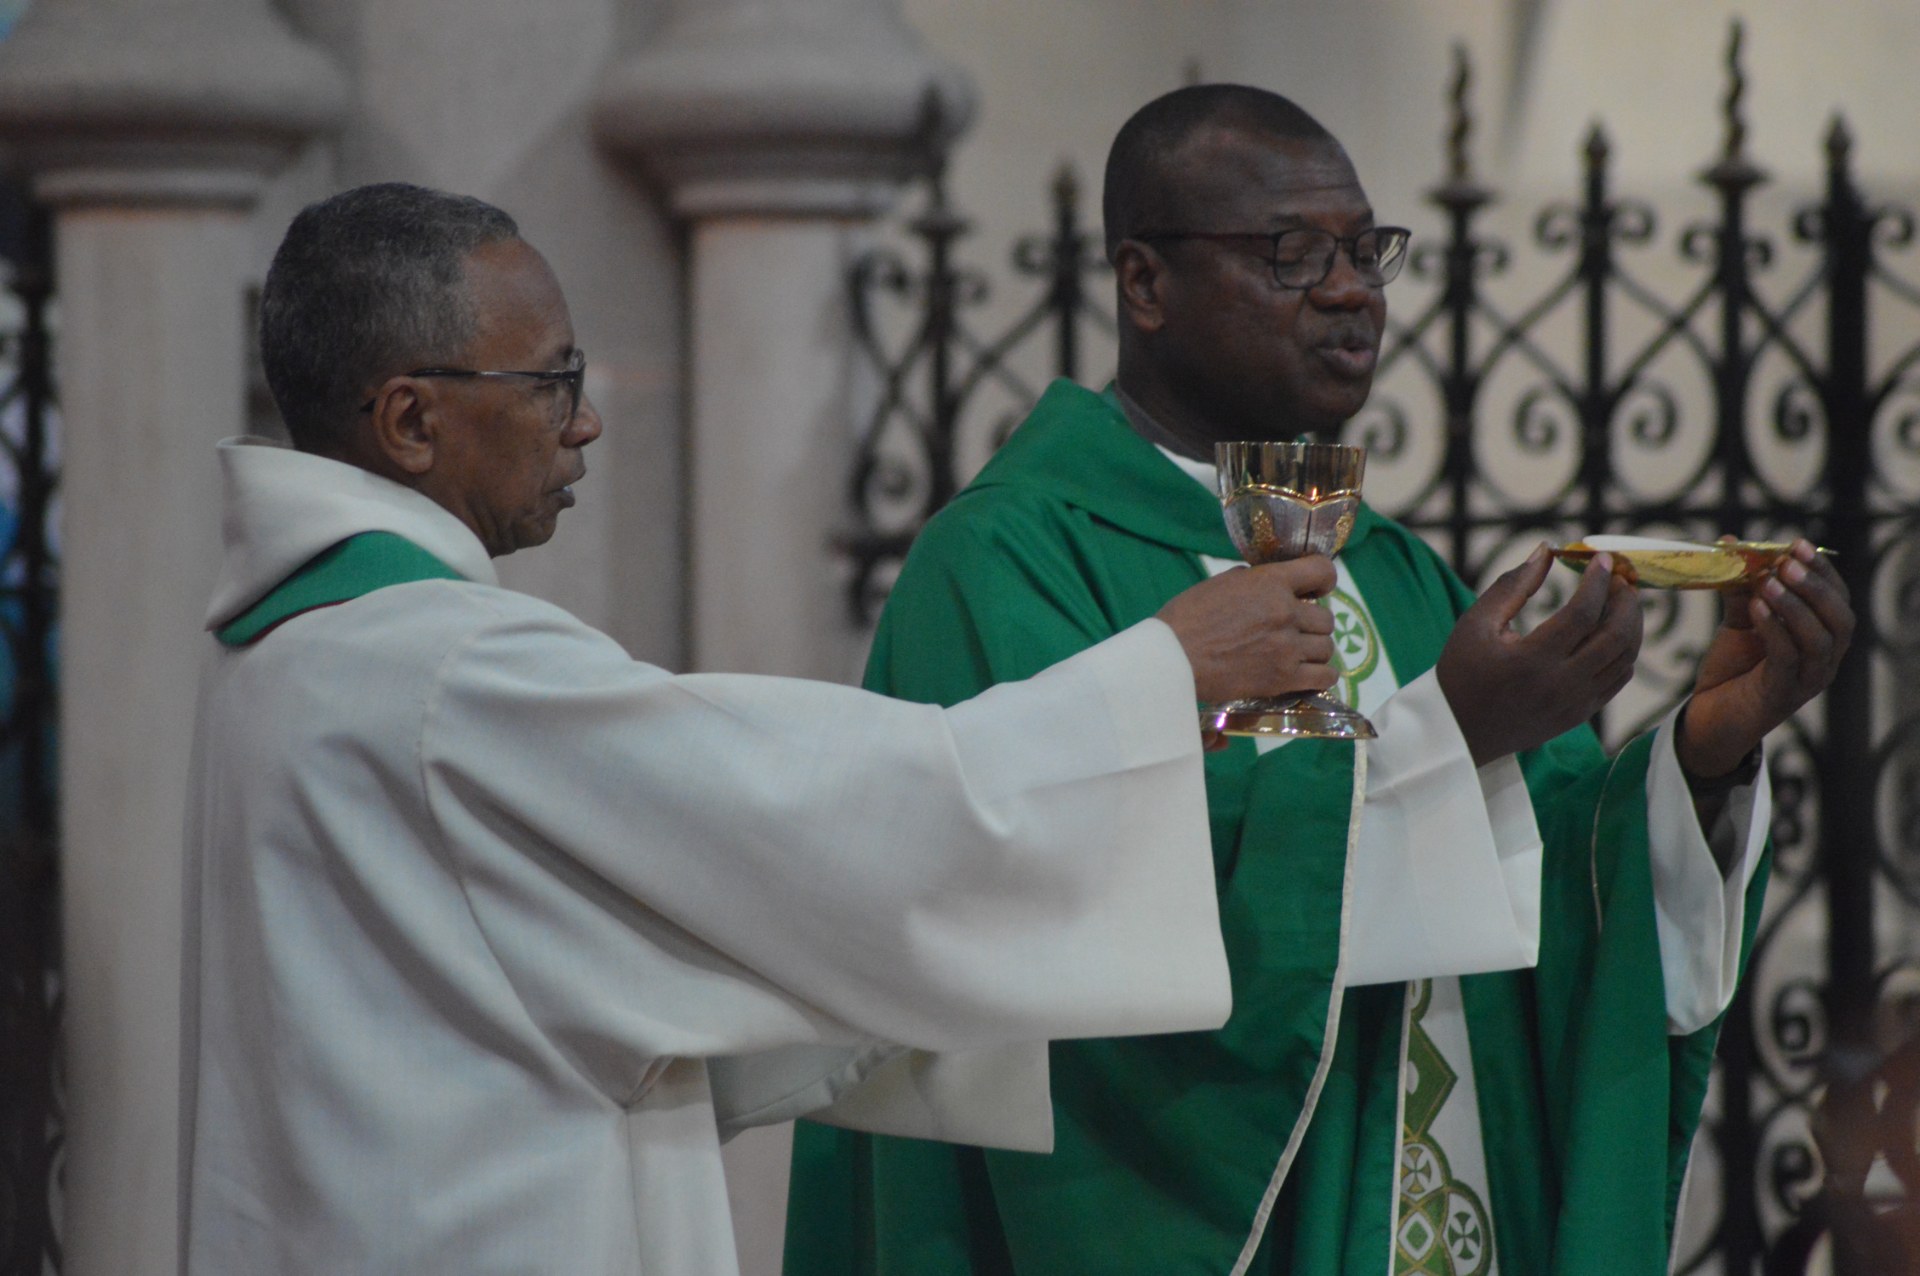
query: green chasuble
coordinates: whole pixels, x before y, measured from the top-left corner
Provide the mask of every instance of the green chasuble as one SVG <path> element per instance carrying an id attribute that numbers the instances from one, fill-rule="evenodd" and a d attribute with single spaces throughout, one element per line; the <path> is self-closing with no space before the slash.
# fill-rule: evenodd
<path id="1" fill-rule="evenodd" d="M 1310 1276 L 1381 1276 L 1389 1270 L 1396 1195 L 1403 987 L 1344 988 L 1339 973 L 1355 761 L 1351 743 L 1301 740 L 1262 755 L 1244 740 L 1206 759 L 1210 819 L 1235 1008 L 1220 1032 L 1057 1043 L 1050 1050 L 1057 1150 L 1041 1156 L 861 1135 L 800 1123 L 796 1139 L 786 1262 L 789 1276 L 1220 1276 L 1243 1271 Z M 1610 759 L 1584 727 L 1520 758 L 1546 845 L 1539 968 L 1460 980 L 1480 1110 L 1498 1266 L 1503 1276 L 1654 1276 L 1665 1272 L 1675 1209 L 1718 1027 L 1669 1038 L 1655 927 L 1644 801 L 1650 734 Z M 1131 430 L 1112 399 L 1057 381 L 999 453 L 916 540 L 882 618 L 867 676 L 873 690 L 945 704 L 1038 671 L 1145 618 L 1206 573 L 1197 555 L 1237 558 L 1214 498 Z M 1420 539 L 1364 509 L 1344 552 L 1403 684 L 1430 669 L 1471 594 Z M 1748 941 L 1766 876 L 1763 865 L 1748 896 Z"/>

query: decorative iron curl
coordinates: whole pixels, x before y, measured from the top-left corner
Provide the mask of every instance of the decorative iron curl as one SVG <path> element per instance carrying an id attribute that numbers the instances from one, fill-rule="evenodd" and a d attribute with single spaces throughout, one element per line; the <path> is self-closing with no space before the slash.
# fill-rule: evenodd
<path id="1" fill-rule="evenodd" d="M 1521 523 L 1515 520 L 1496 529 L 1499 539 L 1489 542 L 1476 542 L 1474 558 L 1460 574 L 1467 582 L 1484 582 L 1521 561 L 1542 538 L 1557 542 L 1570 539 L 1571 535 L 1563 525 L 1550 521 Z M 1523 606 L 1515 626 L 1524 631 L 1542 622 L 1563 606 L 1580 580 L 1579 573 L 1557 567 L 1548 573 L 1538 590 Z"/>
<path id="2" fill-rule="evenodd" d="M 1421 242 L 1414 245 L 1407 257 L 1407 269 L 1411 276 L 1425 282 L 1445 281 L 1452 259 L 1453 248 L 1450 244 Z M 1472 244 L 1471 266 L 1474 274 L 1482 278 L 1498 277 L 1510 269 L 1511 252 L 1503 242 L 1492 240 L 1475 240 Z"/>
<path id="3" fill-rule="evenodd" d="M 931 515 L 935 497 L 933 473 L 936 462 L 930 442 L 923 430 L 902 428 L 888 431 L 863 448 L 856 459 L 853 483 L 860 508 L 868 523 L 883 537 L 890 529 L 916 527 Z"/>
<path id="4" fill-rule="evenodd" d="M 1874 243 L 1881 249 L 1903 250 L 1914 242 L 1916 234 L 1916 220 L 1913 212 L 1903 207 L 1884 205 L 1870 209 L 1865 219 Z"/>
<path id="5" fill-rule="evenodd" d="M 1658 647 L 1680 634 L 1683 618 L 1682 596 L 1676 591 L 1662 591 L 1644 590 L 1639 594 L 1643 615 L 1643 649 Z"/>
<path id="6" fill-rule="evenodd" d="M 1885 639 L 1890 654 L 1911 656 L 1920 655 L 1920 563 L 1910 564 L 1904 579 L 1899 580 L 1892 592 L 1892 624 L 1886 627 Z M 1903 642 L 1900 635 L 1910 635 Z"/>
<path id="7" fill-rule="evenodd" d="M 1892 836 L 1885 840 L 1877 855 L 1879 870 L 1898 893 L 1914 908 L 1920 908 L 1920 797 L 1913 786 L 1920 781 L 1920 715 L 1909 715 L 1894 728 L 1875 750 L 1871 764 L 1876 774 L 1872 792 L 1876 813 L 1891 811 L 1891 818 L 1884 821 Z"/>
<path id="8" fill-rule="evenodd" d="M 1903 250 L 1914 242 L 1916 234 L 1916 220 L 1912 211 L 1898 205 L 1879 205 L 1867 210 L 1860 219 L 1872 244 L 1883 250 Z M 1807 206 L 1797 210 L 1790 222 L 1792 236 L 1797 241 L 1810 244 L 1824 243 L 1828 236 L 1828 220 L 1825 204 Z"/>
<path id="9" fill-rule="evenodd" d="M 1874 985 L 1875 1003 L 1883 1009 L 1883 1021 L 1879 1026 L 1881 1038 L 1889 1041 L 1906 1042 L 1920 1031 L 1920 960 L 1905 958 L 1882 967 L 1875 975 Z M 1920 1148 L 1914 1148 L 1901 1158 L 1910 1168 L 1920 1162 Z"/>
<path id="10" fill-rule="evenodd" d="M 1610 237 L 1616 244 L 1639 245 L 1651 241 L 1657 226 L 1657 216 L 1652 207 L 1640 201 L 1620 200 L 1613 207 L 1613 214 L 1609 222 Z"/>
<path id="11" fill-rule="evenodd" d="M 1719 223 L 1696 222 L 1685 228 L 1680 237 L 1679 250 L 1683 259 L 1693 264 L 1714 265 L 1720 260 L 1725 230 Z M 1742 254 L 1745 265 L 1755 272 L 1766 270 L 1774 264 L 1776 254 L 1772 242 L 1764 237 L 1748 236 L 1743 239 Z"/>
<path id="12" fill-rule="evenodd" d="M 1523 612 L 1533 624 L 1542 621 L 1565 605 L 1572 593 L 1576 579 L 1559 572 L 1550 573 L 1534 597 L 1528 603 Z M 1485 579 L 1484 568 L 1480 578 Z"/>
<path id="13" fill-rule="evenodd" d="M 1690 641 L 1675 642 L 1667 653 L 1666 669 L 1642 666 L 1637 676 L 1647 687 L 1677 696 L 1689 690 L 1693 684 L 1694 673 L 1704 654 L 1704 648 L 1696 638 Z M 1675 620 L 1671 628 L 1673 633 L 1686 633 L 1690 627 L 1685 625 L 1685 616 L 1681 603 L 1676 595 L 1667 592 L 1666 597 L 1672 599 Z"/>
<path id="14" fill-rule="evenodd" d="M 902 257 L 893 249 L 875 248 L 861 254 L 853 263 L 850 284 L 856 330 L 863 335 L 875 331 L 870 299 L 876 292 L 888 292 L 906 301 L 915 298 L 917 276 Z"/>
<path id="15" fill-rule="evenodd" d="M 955 309 L 978 306 L 984 303 L 991 295 L 991 284 L 984 271 L 973 267 L 961 267 L 954 270 L 951 280 L 953 302 Z"/>
<path id="16" fill-rule="evenodd" d="M 1396 460 L 1404 454 L 1410 433 L 1407 411 L 1396 400 L 1376 393 L 1359 415 L 1350 422 L 1343 433 L 1343 438 L 1367 448 L 1370 457 L 1383 462 Z"/>
<path id="17" fill-rule="evenodd" d="M 1579 246 L 1584 234 L 1584 220 L 1582 210 L 1572 204 L 1554 203 L 1545 207 L 1536 216 L 1533 229 L 1534 240 L 1543 247 L 1556 250 Z"/>
<path id="18" fill-rule="evenodd" d="M 1543 247 L 1557 250 L 1585 246 L 1590 226 L 1587 209 L 1567 203 L 1554 203 L 1543 208 L 1536 216 L 1533 226 L 1533 238 Z M 1634 200 L 1620 200 L 1607 205 L 1603 222 L 1606 241 L 1613 245 L 1640 246 L 1653 240 L 1658 224 L 1658 214 L 1645 202 Z"/>
<path id="19" fill-rule="evenodd" d="M 1772 776 L 1773 806 L 1770 835 L 1775 845 L 1777 858 L 1785 858 L 1790 862 L 1811 845 L 1809 807 L 1811 783 L 1805 775 L 1783 774 L 1777 766 Z"/>
<path id="20" fill-rule="evenodd" d="M 1818 1063 L 1827 1043 L 1827 1023 L 1820 987 L 1812 977 L 1800 977 L 1786 982 L 1777 989 L 1770 1005 L 1767 1023 L 1771 1041 L 1789 1067 L 1812 1070 Z"/>
<path id="21" fill-rule="evenodd" d="M 1615 409 L 1615 416 L 1625 423 L 1627 436 L 1636 444 L 1649 451 L 1661 450 L 1671 445 L 1678 432 L 1681 414 L 1676 396 L 1663 380 L 1643 376 L 1634 382 L 1621 397 Z"/>
<path id="22" fill-rule="evenodd" d="M 1560 442 L 1563 432 L 1571 436 L 1577 429 L 1577 410 L 1556 387 L 1534 386 L 1522 395 L 1515 408 L 1512 429 L 1515 444 L 1524 451 L 1539 454 L 1553 450 Z"/>
<path id="23" fill-rule="evenodd" d="M 1785 443 L 1801 443 L 1812 437 L 1818 427 L 1824 426 L 1826 416 L 1824 403 L 1816 387 L 1803 376 L 1795 376 L 1780 387 L 1774 398 L 1771 420 L 1774 435 Z"/>
<path id="24" fill-rule="evenodd" d="M 1791 1135 L 1775 1145 L 1769 1158 L 1768 1184 L 1774 1201 L 1782 1211 L 1790 1215 L 1799 1213 L 1808 1199 L 1818 1190 L 1818 1179 L 1821 1172 L 1819 1159 L 1810 1139 Z"/>
<path id="25" fill-rule="evenodd" d="M 1702 222 L 1689 225 L 1682 231 L 1678 244 L 1679 253 L 1683 260 L 1693 264 L 1705 265 L 1712 264 L 1717 258 L 1721 229 L 1717 224 Z"/>
<path id="26" fill-rule="evenodd" d="M 1920 370 L 1908 370 L 1892 385 L 1887 387 L 1877 415 L 1891 419 L 1892 425 L 1887 434 L 1900 450 L 1920 457 Z"/>

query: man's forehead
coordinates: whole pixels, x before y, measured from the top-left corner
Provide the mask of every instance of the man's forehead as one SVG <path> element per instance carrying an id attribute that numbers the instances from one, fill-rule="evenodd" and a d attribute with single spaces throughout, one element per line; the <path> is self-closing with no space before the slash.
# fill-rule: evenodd
<path id="1" fill-rule="evenodd" d="M 573 339 L 569 312 L 559 283 L 543 256 L 524 240 L 513 239 L 484 244 L 468 255 L 467 278 L 481 336 L 493 340 L 505 339 L 539 349 L 544 354 L 566 355 Z"/>
<path id="2" fill-rule="evenodd" d="M 1345 151 L 1333 139 L 1294 139 L 1223 126 L 1201 130 L 1190 137 L 1175 156 L 1168 177 L 1178 184 L 1189 213 L 1202 216 L 1227 214 L 1256 219 L 1259 226 L 1282 221 L 1294 209 L 1332 210 L 1360 216 L 1371 212 L 1365 193 Z"/>

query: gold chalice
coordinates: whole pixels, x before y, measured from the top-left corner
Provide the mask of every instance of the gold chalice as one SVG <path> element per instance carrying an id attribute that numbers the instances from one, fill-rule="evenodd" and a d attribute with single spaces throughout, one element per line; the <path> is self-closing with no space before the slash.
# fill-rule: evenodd
<path id="1" fill-rule="evenodd" d="M 1316 553 L 1335 555 L 1347 540 L 1358 512 L 1366 451 L 1360 446 L 1303 442 L 1223 442 L 1215 445 L 1218 484 L 1229 534 L 1244 558 L 1253 565 L 1281 561 Z M 1354 709 L 1322 693 L 1300 693 L 1282 696 L 1240 699 L 1206 707 L 1201 713 L 1204 726 L 1227 735 L 1265 735 L 1333 739 L 1371 739 L 1377 734 L 1371 723 Z"/>

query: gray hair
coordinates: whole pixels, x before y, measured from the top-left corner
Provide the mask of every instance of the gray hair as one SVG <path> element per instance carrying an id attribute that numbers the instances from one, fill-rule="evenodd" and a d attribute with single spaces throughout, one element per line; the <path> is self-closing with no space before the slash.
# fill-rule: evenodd
<path id="1" fill-rule="evenodd" d="M 403 183 L 384 183 L 350 189 L 304 208 L 292 221 L 267 273 L 260 308 L 260 346 L 266 381 L 296 447 L 307 452 L 334 453 L 346 442 L 359 405 L 386 378 L 409 368 L 454 359 L 473 337 L 478 320 L 465 285 L 464 263 L 475 248 L 519 236 L 517 224 L 505 212 L 480 200 Z"/>

